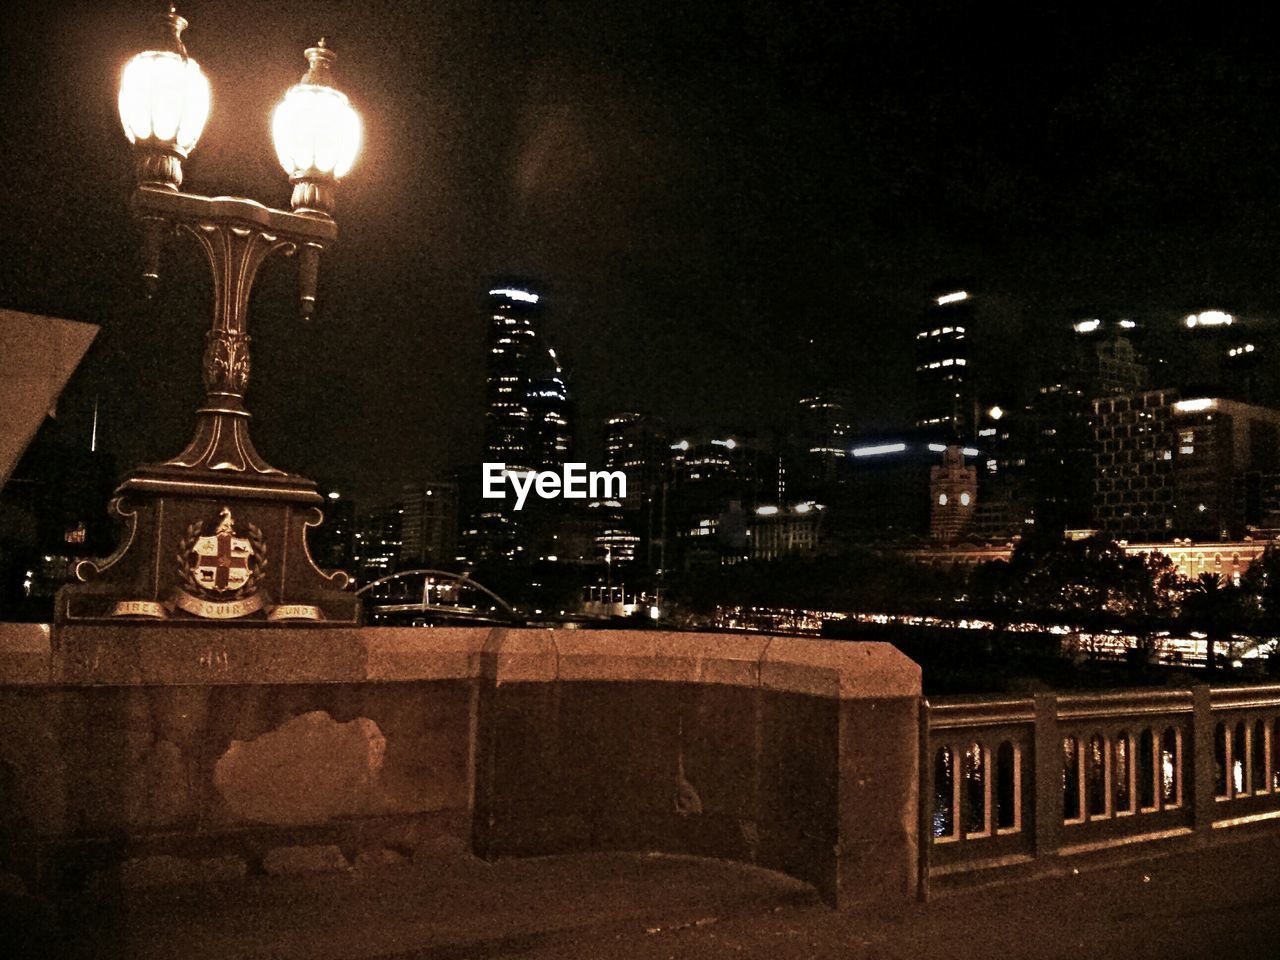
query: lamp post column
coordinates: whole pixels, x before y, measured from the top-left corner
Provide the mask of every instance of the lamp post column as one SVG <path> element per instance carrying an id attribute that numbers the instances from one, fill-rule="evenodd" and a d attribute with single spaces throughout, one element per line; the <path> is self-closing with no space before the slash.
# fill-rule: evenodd
<path id="1" fill-rule="evenodd" d="M 300 248 L 319 250 L 336 239 L 336 226 L 328 216 L 291 214 L 259 208 L 246 201 L 197 198 L 143 186 L 135 194 L 134 209 L 144 221 L 154 219 L 170 224 L 193 237 L 209 261 L 214 289 L 214 309 L 201 369 L 207 399 L 197 411 L 196 433 L 184 451 L 164 464 L 181 468 L 233 471 L 252 476 L 286 476 L 285 472 L 269 465 L 257 452 L 249 436 L 249 414 L 244 399 L 250 380 L 251 369 L 248 306 L 257 271 L 275 253 L 291 256 Z"/>

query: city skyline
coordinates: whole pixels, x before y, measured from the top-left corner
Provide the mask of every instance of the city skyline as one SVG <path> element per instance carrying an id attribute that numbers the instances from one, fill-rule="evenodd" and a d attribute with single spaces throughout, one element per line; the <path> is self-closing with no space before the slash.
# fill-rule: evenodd
<path id="1" fill-rule="evenodd" d="M 525 272 L 544 280 L 556 342 L 564 345 L 586 423 L 635 406 L 678 423 L 693 408 L 706 420 L 766 431 L 816 376 L 848 390 L 864 421 L 889 427 L 910 414 L 911 330 L 929 286 L 944 275 L 973 274 L 1000 327 L 1029 334 L 1115 306 L 1148 316 L 1219 307 L 1243 315 L 1280 316 L 1272 170 L 1277 144 L 1271 51 L 1246 23 L 1184 24 L 1155 7 L 1115 14 L 1043 7 L 1012 22 L 947 6 L 812 7 L 800 18 L 782 3 L 741 16 L 717 5 L 691 10 L 642 5 L 582 20 L 566 7 L 513 5 L 503 17 L 452 7 L 357 10 L 340 4 L 282 4 L 261 12 L 266 40 L 232 43 L 239 8 L 193 1 L 189 44 L 214 77 L 254 76 L 254 84 L 220 86 L 201 151 L 188 166 L 191 186 L 213 192 L 243 185 L 265 203 L 282 200 L 265 126 L 271 96 L 298 72 L 295 34 L 331 33 L 349 93 L 370 121 L 365 155 L 343 198 L 344 239 L 327 259 L 318 322 L 303 326 L 293 314 L 291 264 L 266 271 L 256 303 L 254 429 L 265 451 L 341 486 L 383 488 L 479 459 L 484 339 L 477 292 L 495 272 Z M 146 31 L 130 4 L 105 4 L 90 10 L 19 9 L 5 37 L 0 82 L 8 97 L 3 154 L 11 173 L 11 228 L 0 254 L 0 299 L 8 306 L 103 323 L 103 332 L 67 396 L 68 429 L 83 429 L 93 395 L 125 463 L 168 455 L 182 442 L 188 406 L 171 398 L 198 392 L 194 355 L 208 295 L 202 277 L 180 256 L 170 256 L 157 303 L 142 304 L 130 264 L 101 250 L 133 240 L 123 197 L 129 153 L 114 131 L 115 72 Z M 263 116 L 261 132 L 229 122 L 229 112 Z M 84 78 L 54 67 L 82 62 Z M 1011 47 L 1000 25 L 1025 37 Z"/>

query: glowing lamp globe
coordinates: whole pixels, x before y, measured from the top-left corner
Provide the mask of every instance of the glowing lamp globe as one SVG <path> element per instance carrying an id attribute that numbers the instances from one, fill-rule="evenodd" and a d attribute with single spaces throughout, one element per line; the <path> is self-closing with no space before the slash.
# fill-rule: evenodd
<path id="1" fill-rule="evenodd" d="M 321 41 L 305 53 L 310 67 L 300 82 L 289 89 L 273 113 L 272 126 L 273 140 L 281 164 L 294 186 L 293 208 L 299 211 L 331 213 L 334 206 L 333 185 L 351 169 L 361 145 L 362 129 L 360 118 L 344 94 L 332 86 L 330 72 L 336 55 Z"/>
<path id="2" fill-rule="evenodd" d="M 171 8 L 164 19 L 168 49 L 144 51 L 130 59 L 122 71 L 118 97 L 119 115 L 127 138 L 139 150 L 139 181 L 176 189 L 182 183 L 181 160 L 188 156 L 198 140 L 209 114 L 211 97 L 209 82 L 196 62 L 187 55 L 180 36 L 188 23 Z"/>
<path id="3" fill-rule="evenodd" d="M 122 74 L 118 103 L 122 124 L 130 142 L 153 140 L 188 156 L 198 140 L 208 116 L 210 104 L 210 89 L 207 79 L 195 61 L 167 51 L 147 51 L 134 56 L 126 65 Z"/>

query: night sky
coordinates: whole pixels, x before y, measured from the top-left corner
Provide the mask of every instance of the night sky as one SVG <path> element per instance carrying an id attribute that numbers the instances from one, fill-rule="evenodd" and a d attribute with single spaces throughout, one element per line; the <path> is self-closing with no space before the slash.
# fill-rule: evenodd
<path id="1" fill-rule="evenodd" d="M 253 318 L 254 370 L 249 399 L 257 445 L 270 462 L 367 496 L 480 458 L 485 330 L 482 295 L 491 274 L 517 272 L 542 278 L 551 308 L 548 335 L 566 363 L 590 453 L 603 415 L 635 405 L 682 425 L 764 430 L 781 427 L 795 399 L 818 382 L 852 388 L 861 426 L 888 427 L 910 407 L 912 326 L 931 282 L 944 275 L 974 276 L 1015 356 L 1043 326 L 1108 305 L 1138 316 L 1173 316 L 1211 305 L 1261 317 L 1280 315 L 1280 89 L 1274 32 L 1261 23 L 1177 19 L 1172 4 L 1104 12 L 1073 4 L 1024 4 L 1008 13 L 977 3 L 494 3 L 186 2 L 178 8 L 192 23 L 185 40 L 213 84 L 213 114 L 186 170 L 186 189 L 288 206 L 289 187 L 269 141 L 268 111 L 305 68 L 301 51 L 323 33 L 339 53 L 336 80 L 365 118 L 366 147 L 339 195 L 340 242 L 322 265 L 320 319 L 307 325 L 296 317 L 294 263 L 278 260 L 261 273 Z M 61 429 L 85 435 L 94 395 L 121 465 L 174 455 L 189 437 L 210 300 L 204 267 L 185 240 L 170 247 L 162 296 L 146 304 L 135 280 L 138 244 L 126 211 L 133 161 L 114 109 L 118 71 L 130 54 L 151 45 L 155 3 L 8 4 L 0 44 L 1 306 L 97 322 L 103 332 L 62 402 Z"/>

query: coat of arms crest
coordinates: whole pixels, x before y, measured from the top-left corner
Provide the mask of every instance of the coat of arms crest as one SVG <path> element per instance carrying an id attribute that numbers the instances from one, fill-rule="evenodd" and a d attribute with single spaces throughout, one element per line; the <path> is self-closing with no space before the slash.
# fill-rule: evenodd
<path id="1" fill-rule="evenodd" d="M 231 618 L 254 612 L 262 607 L 262 599 L 255 592 L 266 568 L 267 550 L 262 531 L 252 523 L 245 524 L 243 530 L 237 532 L 235 520 L 228 506 L 221 506 L 215 530 L 205 534 L 206 521 L 198 520 L 189 525 L 176 556 L 181 582 L 176 599 L 178 605 L 188 612 L 204 617 Z"/>

